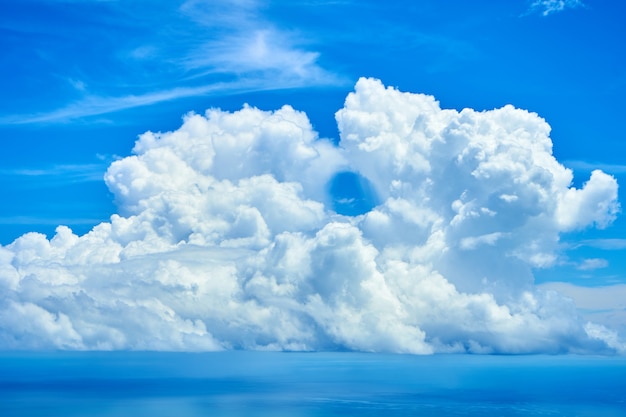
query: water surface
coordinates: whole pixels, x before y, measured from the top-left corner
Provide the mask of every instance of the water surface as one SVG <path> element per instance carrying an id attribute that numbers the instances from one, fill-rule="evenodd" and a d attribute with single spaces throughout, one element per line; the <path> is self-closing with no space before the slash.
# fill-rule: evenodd
<path id="1" fill-rule="evenodd" d="M 353 353 L 289 353 L 236 351 L 212 353 L 94 352 L 0 353 L 0 416 L 81 416 L 186 417 L 205 416 L 228 417 L 249 416 L 253 417 L 376 416 L 569 416 L 626 416 L 626 358 L 567 356 L 497 356 L 451 355 L 420 356 Z"/>

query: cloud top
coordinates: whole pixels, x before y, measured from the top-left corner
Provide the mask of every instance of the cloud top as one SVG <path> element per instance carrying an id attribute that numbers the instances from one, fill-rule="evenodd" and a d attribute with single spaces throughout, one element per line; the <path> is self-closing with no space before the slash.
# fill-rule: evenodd
<path id="1" fill-rule="evenodd" d="M 130 156 L 112 163 L 104 177 L 120 211 L 82 237 L 61 225 L 53 238 L 29 232 L 0 250 L 0 346 L 10 348 L 205 350 L 238 349 L 325 350 L 334 349 L 418 353 L 446 352 L 507 353 L 553 352 L 609 352 L 623 349 L 612 332 L 599 325 L 587 325 L 577 315 L 573 303 L 555 292 L 535 289 L 531 269 L 550 265 L 557 259 L 559 234 L 585 227 L 608 227 L 618 212 L 616 179 L 596 170 L 581 189 L 572 188 L 572 173 L 553 158 L 549 124 L 535 114 L 509 106 L 489 111 L 444 110 L 432 96 L 400 92 L 374 79 L 362 78 L 336 115 L 341 136 L 339 146 L 317 136 L 305 114 L 287 106 L 272 112 L 246 106 L 233 114 L 210 108 L 204 115 L 188 114 L 179 130 L 141 135 Z M 348 173 L 372 192 L 337 190 L 337 177 Z M 335 210 L 351 193 L 367 201 L 358 214 Z"/>

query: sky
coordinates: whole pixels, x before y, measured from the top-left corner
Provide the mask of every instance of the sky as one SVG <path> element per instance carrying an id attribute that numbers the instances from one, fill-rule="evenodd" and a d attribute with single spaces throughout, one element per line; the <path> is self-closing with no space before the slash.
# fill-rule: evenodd
<path id="1" fill-rule="evenodd" d="M 625 4 L 606 0 L 418 1 L 206 1 L 26 0 L 0 3 L 0 92 L 0 194 L 0 347 L 11 349 L 290 350 L 355 350 L 416 353 L 451 352 L 493 353 L 626 352 L 626 223 L 621 213 L 625 167 L 622 123 L 626 85 Z"/>

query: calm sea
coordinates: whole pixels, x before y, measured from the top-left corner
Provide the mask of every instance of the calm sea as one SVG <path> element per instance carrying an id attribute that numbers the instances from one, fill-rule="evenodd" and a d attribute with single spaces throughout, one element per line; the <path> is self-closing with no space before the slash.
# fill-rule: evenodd
<path id="1" fill-rule="evenodd" d="M 594 416 L 626 416 L 626 358 L 575 356 L 496 356 L 450 355 L 420 356 L 353 353 L 280 353 L 239 351 L 215 353 L 156 353 L 134 352 L 94 353 L 0 353 L 0 416 L 98 416 L 165 417 L 314 416 L 482 416 Z"/>

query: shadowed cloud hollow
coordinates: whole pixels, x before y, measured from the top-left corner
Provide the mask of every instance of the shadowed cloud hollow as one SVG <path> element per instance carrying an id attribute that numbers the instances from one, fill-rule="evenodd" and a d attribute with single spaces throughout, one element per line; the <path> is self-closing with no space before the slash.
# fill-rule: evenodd
<path id="1" fill-rule="evenodd" d="M 270 113 L 246 106 L 233 114 L 212 108 L 203 115 L 188 114 L 178 131 L 142 134 L 130 156 L 112 163 L 104 177 L 120 211 L 82 237 L 61 225 L 52 239 L 33 232 L 0 249 L 0 347 L 9 348 L 209 350 L 231 349 L 316 350 L 342 349 L 420 353 L 443 352 L 609 352 L 624 349 L 612 330 L 580 320 L 571 301 L 552 291 L 540 291 L 533 286 L 532 268 L 551 266 L 556 260 L 560 232 L 610 225 L 618 211 L 616 180 L 596 170 L 581 189 L 572 188 L 572 173 L 553 157 L 548 124 L 535 114 L 508 106 L 487 112 L 443 110 L 432 96 L 399 92 L 373 79 L 360 79 L 336 117 L 341 135 L 339 145 L 317 137 L 306 115 L 287 106 Z"/>

